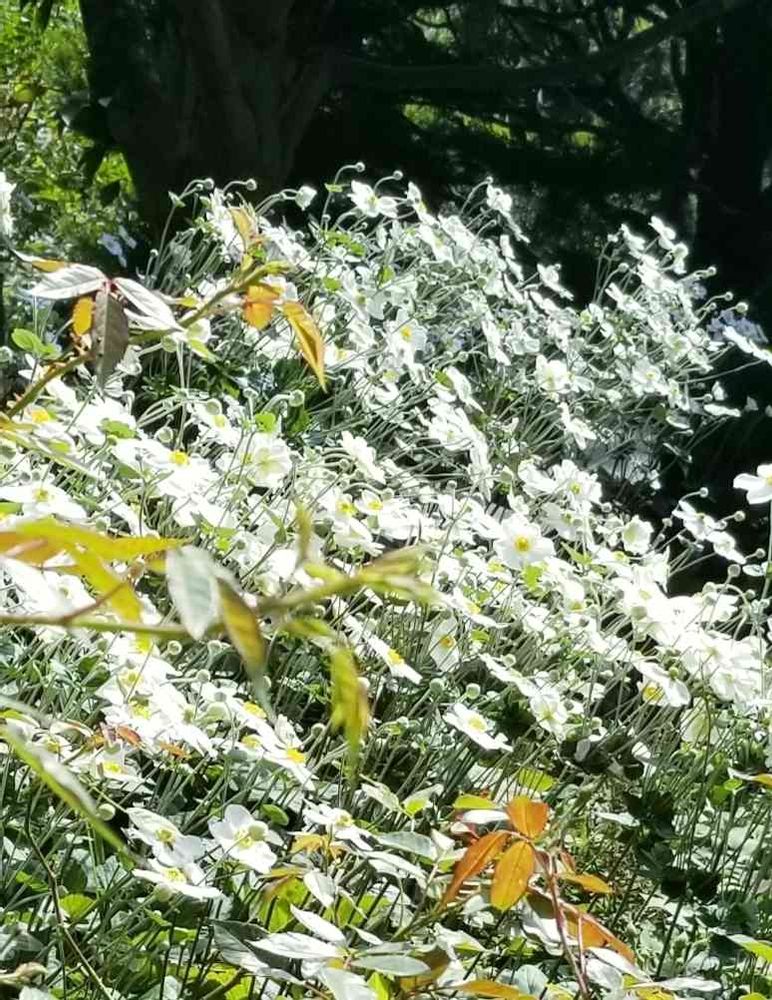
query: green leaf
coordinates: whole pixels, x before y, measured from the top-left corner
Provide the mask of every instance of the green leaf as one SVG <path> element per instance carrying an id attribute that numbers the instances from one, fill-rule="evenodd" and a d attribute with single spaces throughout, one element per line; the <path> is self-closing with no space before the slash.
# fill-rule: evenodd
<path id="1" fill-rule="evenodd" d="M 63 802 L 72 810 L 83 818 L 104 840 L 121 853 L 126 852 L 126 846 L 122 840 L 99 816 L 96 804 L 88 792 L 68 768 L 50 753 L 41 747 L 32 745 L 12 731 L 9 727 L 3 725 L 0 729 L 0 739 L 4 740 L 16 756 Z"/>
<path id="2" fill-rule="evenodd" d="M 183 626 L 194 639 L 201 640 L 212 625 L 219 621 L 221 606 L 216 564 L 206 552 L 190 545 L 168 552 L 166 560 L 166 574 L 169 591 Z"/>
<path id="3" fill-rule="evenodd" d="M 95 902 L 93 897 L 78 893 L 71 893 L 60 898 L 59 903 L 60 907 L 73 921 L 77 921 L 87 914 L 91 909 Z"/>
<path id="4" fill-rule="evenodd" d="M 474 809 L 500 809 L 498 805 L 487 797 L 470 794 L 462 794 L 456 798 L 453 804 L 453 808 L 458 811 L 464 811 Z"/>
<path id="5" fill-rule="evenodd" d="M 390 954 L 365 954 L 351 961 L 354 967 L 375 971 L 386 975 L 403 976 L 413 976 L 425 974 L 429 971 L 429 966 L 425 963 L 408 955 Z"/>
<path id="6" fill-rule="evenodd" d="M 44 343 L 33 331 L 22 328 L 17 328 L 12 331 L 11 338 L 16 346 L 39 359 L 49 360 L 54 359 L 60 356 L 61 350 L 57 345 Z"/>

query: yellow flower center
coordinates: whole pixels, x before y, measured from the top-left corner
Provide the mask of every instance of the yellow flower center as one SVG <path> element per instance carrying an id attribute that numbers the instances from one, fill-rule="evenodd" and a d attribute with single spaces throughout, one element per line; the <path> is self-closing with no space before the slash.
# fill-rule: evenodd
<path id="1" fill-rule="evenodd" d="M 438 645 L 444 649 L 451 649 L 455 647 L 456 641 L 454 637 L 450 635 L 446 635 L 439 639 Z"/>
<path id="2" fill-rule="evenodd" d="M 165 876 L 168 881 L 177 882 L 181 882 L 183 883 L 187 881 L 183 872 L 177 868 L 168 868 L 165 872 Z"/>
<path id="3" fill-rule="evenodd" d="M 409 343 L 412 340 L 413 336 L 412 330 L 408 327 L 403 327 L 400 333 L 402 339 Z"/>
<path id="4" fill-rule="evenodd" d="M 186 452 L 177 450 L 170 453 L 170 461 L 177 466 L 182 467 L 189 465 L 190 461 L 190 458 Z"/>
<path id="5" fill-rule="evenodd" d="M 50 500 L 51 498 L 50 492 L 44 487 L 40 487 L 35 489 L 33 493 L 33 497 L 36 502 L 45 502 Z"/>
<path id="6" fill-rule="evenodd" d="M 47 410 L 41 407 L 31 407 L 28 412 L 29 419 L 34 423 L 40 425 L 48 422 L 53 419 Z"/>
<path id="7" fill-rule="evenodd" d="M 337 503 L 336 508 L 338 513 L 345 515 L 351 515 L 355 514 L 355 508 L 353 504 L 348 501 L 342 500 Z"/>
<path id="8" fill-rule="evenodd" d="M 109 761 L 105 761 L 102 765 L 104 772 L 108 774 L 119 774 L 123 773 L 123 768 L 121 764 L 115 762 Z"/>
<path id="9" fill-rule="evenodd" d="M 386 657 L 389 663 L 393 665 L 401 665 L 405 663 L 403 657 L 394 649 L 390 648 L 387 652 Z"/>
<path id="10" fill-rule="evenodd" d="M 301 764 L 305 763 L 306 759 L 306 755 L 301 751 L 296 748 L 292 747 L 287 749 L 286 754 L 288 760 L 294 763 Z"/>
<path id="11" fill-rule="evenodd" d="M 160 828 L 156 834 L 156 839 L 163 844 L 173 844 L 175 839 L 174 832 L 167 828 Z"/>
<path id="12" fill-rule="evenodd" d="M 267 713 L 258 705 L 250 701 L 246 701 L 243 705 L 245 711 L 258 718 L 265 718 Z"/>
<path id="13" fill-rule="evenodd" d="M 516 536 L 513 542 L 513 545 L 516 550 L 521 553 L 527 553 L 532 547 L 531 540 L 525 536 Z"/>
<path id="14" fill-rule="evenodd" d="M 482 717 L 476 714 L 472 714 L 468 719 L 468 726 L 475 731 L 484 732 L 488 729 L 487 728 L 485 721 Z"/>
<path id="15" fill-rule="evenodd" d="M 262 744 L 258 736 L 254 734 L 247 734 L 241 741 L 243 745 L 252 750 L 261 750 Z"/>

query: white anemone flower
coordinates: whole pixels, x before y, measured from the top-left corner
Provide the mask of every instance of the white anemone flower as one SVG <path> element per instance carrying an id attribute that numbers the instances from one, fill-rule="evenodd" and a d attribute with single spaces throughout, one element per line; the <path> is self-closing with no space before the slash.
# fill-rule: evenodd
<path id="1" fill-rule="evenodd" d="M 540 562 L 555 554 L 554 544 L 542 535 L 539 526 L 517 514 L 513 514 L 504 520 L 501 525 L 502 537 L 493 544 L 499 559 L 512 569 L 520 569 L 530 564 Z"/>
<path id="2" fill-rule="evenodd" d="M 752 504 L 759 504 L 772 502 L 772 464 L 761 464 L 757 469 L 755 475 L 745 473 L 737 476 L 734 480 L 733 485 L 735 489 L 741 489 L 747 491 L 747 503 Z"/>
<path id="3" fill-rule="evenodd" d="M 267 825 L 260 821 L 256 821 L 245 807 L 232 804 L 226 807 L 222 820 L 209 820 L 209 830 L 224 855 L 261 874 L 268 873 L 276 860 L 276 856 L 266 842 L 269 832 Z"/>
<path id="4" fill-rule="evenodd" d="M 199 900 L 220 898 L 223 894 L 214 887 L 206 884 L 206 878 L 201 868 L 193 862 L 175 866 L 165 865 L 154 859 L 149 859 L 148 869 L 133 869 L 133 875 L 173 894 L 178 894 Z"/>
<path id="5" fill-rule="evenodd" d="M 493 723 L 461 703 L 457 702 L 442 716 L 445 722 L 457 729 L 485 750 L 511 750 L 511 746 L 503 735 L 499 734 L 493 735 Z"/>

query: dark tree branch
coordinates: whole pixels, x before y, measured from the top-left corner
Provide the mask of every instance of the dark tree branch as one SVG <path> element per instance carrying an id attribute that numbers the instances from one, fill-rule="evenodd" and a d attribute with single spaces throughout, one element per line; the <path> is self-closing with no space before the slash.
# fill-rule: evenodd
<path id="1" fill-rule="evenodd" d="M 584 58 L 550 65 L 509 70 L 486 66 L 449 64 L 441 66 L 413 67 L 390 65 L 342 54 L 336 58 L 335 83 L 342 87 L 348 86 L 388 93 L 423 93 L 436 91 L 512 95 L 531 89 L 566 85 L 611 71 L 638 59 L 670 37 L 687 33 L 703 23 L 717 18 L 749 2 L 749 0 L 699 0 L 694 5 L 618 44 Z"/>

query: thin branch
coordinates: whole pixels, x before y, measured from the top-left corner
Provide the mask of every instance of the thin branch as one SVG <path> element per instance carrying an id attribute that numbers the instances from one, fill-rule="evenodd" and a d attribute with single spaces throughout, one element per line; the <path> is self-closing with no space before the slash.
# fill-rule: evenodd
<path id="1" fill-rule="evenodd" d="M 530 66 L 513 70 L 478 65 L 406 66 L 390 65 L 339 53 L 334 68 L 334 82 L 339 86 L 347 86 L 388 93 L 422 93 L 439 91 L 462 93 L 494 93 L 510 95 L 541 87 L 562 86 L 606 73 L 638 59 L 670 37 L 687 33 L 703 23 L 717 18 L 749 2 L 749 0 L 700 0 L 695 4 L 620 43 L 586 57 L 543 66 Z"/>

